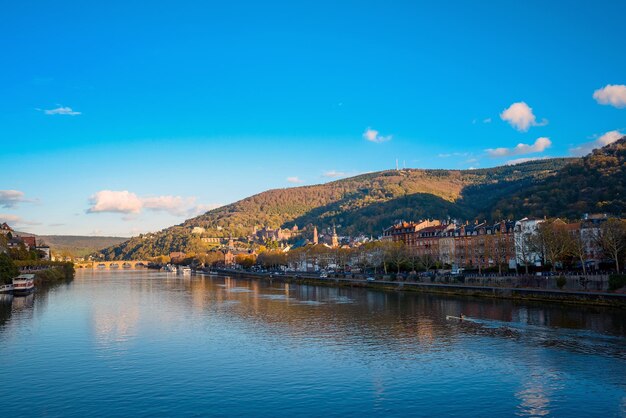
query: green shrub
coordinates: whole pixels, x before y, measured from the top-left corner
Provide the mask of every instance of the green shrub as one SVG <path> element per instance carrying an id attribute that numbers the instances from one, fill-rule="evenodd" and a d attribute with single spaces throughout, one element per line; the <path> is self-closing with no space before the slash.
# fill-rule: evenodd
<path id="1" fill-rule="evenodd" d="M 626 286 L 626 274 L 611 274 L 613 275 L 609 275 L 609 289 L 610 291 L 614 291 L 623 287 Z"/>
<path id="2" fill-rule="evenodd" d="M 558 276 L 556 280 L 556 285 L 557 285 L 559 289 L 563 289 L 567 282 L 566 278 L 563 276 Z"/>
<path id="3" fill-rule="evenodd" d="M 13 277 L 17 276 L 19 274 L 19 270 L 13 261 L 8 255 L 4 253 L 0 253 L 0 284 L 11 283 Z"/>

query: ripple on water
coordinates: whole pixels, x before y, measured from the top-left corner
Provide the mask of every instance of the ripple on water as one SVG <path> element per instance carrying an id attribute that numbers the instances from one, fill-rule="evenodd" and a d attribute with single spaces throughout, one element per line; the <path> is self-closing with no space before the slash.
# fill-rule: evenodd
<path id="1" fill-rule="evenodd" d="M 626 360 L 624 355 L 626 321 L 623 314 L 609 310 L 536 304 L 526 305 L 503 301 L 451 298 L 430 295 L 387 293 L 360 289 L 272 284 L 263 281 L 213 277 L 174 280 L 156 272 L 80 272 L 72 285 L 37 295 L 30 305 L 0 304 L 0 381 L 0 402 L 3 416 L 171 416 L 223 415 L 268 416 L 321 415 L 344 416 L 618 416 L 626 414 Z M 462 311 L 478 321 L 473 325 L 453 323 L 444 319 Z"/>

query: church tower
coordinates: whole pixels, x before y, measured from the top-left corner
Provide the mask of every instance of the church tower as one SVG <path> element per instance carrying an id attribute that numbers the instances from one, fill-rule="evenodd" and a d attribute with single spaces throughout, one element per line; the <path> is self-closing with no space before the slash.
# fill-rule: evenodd
<path id="1" fill-rule="evenodd" d="M 335 226 L 333 224 L 333 233 L 332 238 L 331 245 L 333 248 L 337 248 L 339 246 L 338 235 L 337 235 Z"/>
<path id="2" fill-rule="evenodd" d="M 229 249 L 234 249 L 234 241 L 232 237 L 232 235 L 230 235 L 229 238 L 228 245 Z"/>
<path id="3" fill-rule="evenodd" d="M 318 231 L 316 226 L 314 226 L 313 237 L 313 244 L 316 245 L 319 243 L 318 235 Z"/>

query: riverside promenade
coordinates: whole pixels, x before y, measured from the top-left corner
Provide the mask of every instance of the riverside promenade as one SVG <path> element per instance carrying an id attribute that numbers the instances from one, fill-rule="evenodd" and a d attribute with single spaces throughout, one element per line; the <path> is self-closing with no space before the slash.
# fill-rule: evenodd
<path id="1" fill-rule="evenodd" d="M 616 293 L 603 291 L 550 289 L 535 287 L 523 287 L 511 286 L 511 278 L 506 276 L 484 278 L 493 284 L 479 284 L 471 277 L 468 283 L 429 283 L 414 281 L 382 280 L 368 280 L 364 278 L 350 277 L 331 277 L 323 278 L 317 274 L 288 272 L 290 273 L 264 273 L 230 269 L 215 269 L 208 271 L 198 271 L 197 273 L 213 274 L 241 278 L 257 279 L 316 285 L 335 286 L 361 287 L 392 291 L 409 291 L 448 295 L 525 300 L 545 301 L 572 304 L 584 304 L 604 306 L 611 306 L 626 309 L 626 293 Z"/>

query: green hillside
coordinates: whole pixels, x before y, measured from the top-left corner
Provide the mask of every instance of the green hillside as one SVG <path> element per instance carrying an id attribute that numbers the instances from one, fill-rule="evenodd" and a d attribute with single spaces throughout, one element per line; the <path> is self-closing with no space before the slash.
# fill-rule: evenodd
<path id="1" fill-rule="evenodd" d="M 506 212 L 493 213 L 493 207 L 499 202 L 553 176 L 569 163 L 577 161 L 572 159 L 552 159 L 478 170 L 422 170 L 416 169 L 370 173 L 319 185 L 272 190 L 255 195 L 188 220 L 181 224 L 162 231 L 133 238 L 117 246 L 108 248 L 104 253 L 107 258 L 146 258 L 175 251 L 194 252 L 203 251 L 205 247 L 200 238 L 192 235 L 191 230 L 196 226 L 205 228 L 208 236 L 223 237 L 232 235 L 236 237 L 249 235 L 255 226 L 286 227 L 313 224 L 323 228 L 336 223 L 342 234 L 368 234 L 379 235 L 383 228 L 400 219 L 437 218 L 452 218 L 469 219 L 508 216 Z"/>
<path id="2" fill-rule="evenodd" d="M 580 217 L 584 213 L 592 213 L 603 212 L 619 216 L 626 216 L 626 136 L 607 146 L 595 150 L 584 158 L 575 160 L 563 167 L 556 176 L 550 176 L 541 182 L 533 184 L 508 198 L 503 198 L 495 205 L 495 209 L 505 213 L 509 213 L 516 217 L 532 215 L 539 216 L 574 218 Z"/>

